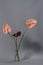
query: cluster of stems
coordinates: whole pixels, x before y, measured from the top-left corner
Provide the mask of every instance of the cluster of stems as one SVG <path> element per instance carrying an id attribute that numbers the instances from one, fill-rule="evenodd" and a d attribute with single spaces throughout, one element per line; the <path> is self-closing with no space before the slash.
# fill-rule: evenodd
<path id="1" fill-rule="evenodd" d="M 15 60 L 20 61 L 19 52 L 21 43 L 25 34 L 28 29 L 26 28 L 24 31 L 24 32 L 20 40 L 20 41 L 18 46 L 17 37 L 14 37 L 12 34 L 8 33 L 10 36 L 11 37 L 14 39 L 16 48 L 15 59 Z"/>

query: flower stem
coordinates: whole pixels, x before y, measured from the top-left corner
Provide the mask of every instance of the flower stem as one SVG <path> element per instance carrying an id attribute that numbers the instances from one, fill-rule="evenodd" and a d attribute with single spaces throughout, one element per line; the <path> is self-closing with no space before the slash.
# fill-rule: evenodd
<path id="1" fill-rule="evenodd" d="M 17 37 L 16 40 L 16 52 L 15 59 L 16 61 L 20 61 L 19 55 L 19 51 L 17 41 Z"/>
<path id="2" fill-rule="evenodd" d="M 17 42 L 17 36 L 16 38 L 14 37 L 9 33 L 8 32 L 9 36 L 13 38 L 15 42 L 16 50 L 15 60 L 20 61 L 19 54 L 19 52 Z"/>
<path id="3" fill-rule="evenodd" d="M 22 41 L 24 36 L 28 29 L 29 28 L 26 28 L 20 40 L 19 44 L 18 49 L 20 49 L 21 41 Z"/>
<path id="4" fill-rule="evenodd" d="M 8 33 L 11 38 L 13 38 L 14 42 L 15 42 L 15 46 L 17 46 L 17 40 L 12 34 Z"/>
<path id="5" fill-rule="evenodd" d="M 18 48 L 17 50 L 16 48 L 16 61 L 20 61 L 19 52 Z"/>

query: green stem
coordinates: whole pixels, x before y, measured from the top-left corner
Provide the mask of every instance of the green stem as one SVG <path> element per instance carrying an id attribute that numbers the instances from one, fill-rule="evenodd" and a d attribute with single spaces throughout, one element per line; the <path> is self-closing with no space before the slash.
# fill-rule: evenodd
<path id="1" fill-rule="evenodd" d="M 19 61 L 20 61 L 19 55 L 19 51 L 20 50 L 16 49 L 16 60 Z"/>
<path id="2" fill-rule="evenodd" d="M 12 37 L 13 38 L 15 42 L 15 47 L 16 45 L 16 38 L 12 35 L 9 33 L 8 33 L 10 37 Z"/>
<path id="3" fill-rule="evenodd" d="M 11 37 L 14 39 L 16 47 L 16 50 L 15 61 L 17 57 L 17 61 L 20 61 L 19 54 L 19 52 L 17 42 L 17 38 L 13 37 L 10 33 L 8 33 L 10 36 Z"/>
<path id="4" fill-rule="evenodd" d="M 17 37 L 16 39 L 16 50 L 17 48 Z"/>
<path id="5" fill-rule="evenodd" d="M 24 36 L 28 29 L 29 28 L 26 28 L 20 40 L 19 44 L 18 49 L 20 49 L 20 46 Z"/>
<path id="6" fill-rule="evenodd" d="M 16 55 L 15 60 L 19 61 L 20 60 L 19 56 L 19 52 L 17 42 L 17 37 L 16 40 Z M 16 60 L 16 58 L 17 58 L 17 59 Z"/>
<path id="7" fill-rule="evenodd" d="M 10 36 L 11 37 L 15 40 L 15 37 L 9 33 L 8 33 Z"/>

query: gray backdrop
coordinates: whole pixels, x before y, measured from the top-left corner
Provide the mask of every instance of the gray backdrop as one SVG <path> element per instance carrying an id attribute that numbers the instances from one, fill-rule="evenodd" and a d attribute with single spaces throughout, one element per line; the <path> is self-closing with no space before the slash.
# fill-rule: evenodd
<path id="1" fill-rule="evenodd" d="M 4 35 L 2 31 L 2 27 L 4 23 L 8 23 L 12 28 L 14 33 L 16 29 L 18 32 L 19 30 L 23 32 L 25 27 L 26 27 L 25 22 L 26 19 L 34 18 L 38 21 L 36 26 L 32 29 L 30 30 L 29 28 L 28 31 L 25 36 L 23 40 L 22 45 L 25 49 L 25 47 L 28 48 L 26 47 L 31 48 L 32 46 L 32 50 L 35 45 L 37 47 L 34 49 L 39 49 L 43 48 L 43 0 L 0 0 L 0 58 L 8 58 L 13 59 L 14 57 L 14 50 L 15 46 L 13 41 L 8 35 Z M 31 40 L 31 44 L 30 42 Z"/>

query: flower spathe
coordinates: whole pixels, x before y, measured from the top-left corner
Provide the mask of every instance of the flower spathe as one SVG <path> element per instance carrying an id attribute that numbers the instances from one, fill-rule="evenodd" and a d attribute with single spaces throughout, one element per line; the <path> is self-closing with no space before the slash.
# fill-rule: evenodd
<path id="1" fill-rule="evenodd" d="M 3 27 L 3 33 L 6 34 L 10 33 L 12 31 L 10 26 L 8 24 L 4 24 Z"/>
<path id="2" fill-rule="evenodd" d="M 37 21 L 34 19 L 27 19 L 26 22 L 26 24 L 28 28 L 32 28 L 36 25 Z"/>
<path id="3" fill-rule="evenodd" d="M 13 36 L 18 37 L 22 34 L 21 33 L 20 31 L 14 34 L 13 35 Z"/>

